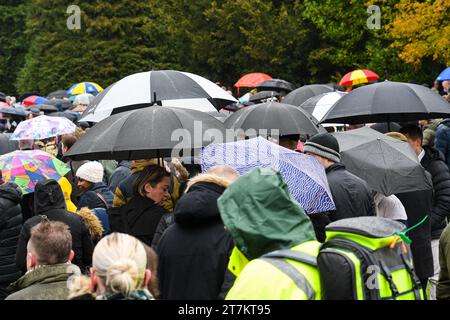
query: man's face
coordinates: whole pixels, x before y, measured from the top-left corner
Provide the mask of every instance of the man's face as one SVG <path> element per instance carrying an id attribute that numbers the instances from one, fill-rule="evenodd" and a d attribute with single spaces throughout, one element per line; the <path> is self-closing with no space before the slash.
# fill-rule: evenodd
<path id="1" fill-rule="evenodd" d="M 309 152 L 305 152 L 306 155 L 309 155 L 313 157 L 325 168 L 327 168 L 326 161 L 327 160 L 315 154 Z"/>

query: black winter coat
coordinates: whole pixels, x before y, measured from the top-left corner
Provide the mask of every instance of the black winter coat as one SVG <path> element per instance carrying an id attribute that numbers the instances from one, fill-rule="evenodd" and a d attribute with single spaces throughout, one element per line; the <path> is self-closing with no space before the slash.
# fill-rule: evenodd
<path id="1" fill-rule="evenodd" d="M 123 231 L 137 238 L 149 246 L 151 246 L 158 224 L 163 216 L 167 212 L 163 207 L 158 205 L 152 200 L 135 194 L 128 203 L 118 208 L 111 208 L 110 211 L 117 210 L 124 220 L 127 225 Z"/>
<path id="2" fill-rule="evenodd" d="M 105 183 L 101 182 L 94 184 L 87 190 L 81 194 L 77 207 L 78 210 L 84 207 L 88 207 L 89 209 L 102 208 L 106 209 L 112 206 L 114 195 L 108 188 Z M 106 202 L 107 206 L 103 200 L 97 195 L 101 194 Z"/>
<path id="3" fill-rule="evenodd" d="M 416 273 L 420 280 L 429 278 L 434 274 L 432 253 L 431 246 L 431 222 L 429 218 L 425 222 L 418 227 L 412 230 L 407 234 L 412 241 L 411 248 Z M 401 201 L 406 211 L 408 223 L 408 227 L 412 227 L 424 219 L 431 210 L 432 205 L 433 191 L 431 190 L 423 190 L 419 191 L 397 194 L 396 193 L 397 198 Z"/>
<path id="4" fill-rule="evenodd" d="M 162 299 L 218 299 L 233 244 L 231 236 L 224 228 L 217 205 L 217 200 L 225 190 L 225 188 L 210 182 L 197 182 L 190 187 L 189 191 L 178 201 L 174 214 L 175 223 L 168 228 L 162 236 L 156 249 L 159 257 L 158 275 Z"/>
<path id="5" fill-rule="evenodd" d="M 371 216 L 375 215 L 375 206 L 371 192 L 366 182 L 360 178 L 347 171 L 344 165 L 337 162 L 325 170 L 333 199 L 337 210 L 330 212 L 329 218 L 332 222 L 343 219 L 364 216 Z"/>
<path id="6" fill-rule="evenodd" d="M 27 244 L 31 234 L 31 228 L 42 221 L 42 215 L 45 215 L 51 221 L 59 221 L 65 223 L 69 226 L 72 237 L 72 249 L 75 254 L 72 263 L 76 264 L 83 272 L 92 265 L 93 243 L 89 232 L 84 222 L 81 217 L 66 210 L 66 206 L 64 196 L 58 183 L 52 179 L 37 183 L 35 191 L 34 203 L 36 216 L 29 219 L 24 223 L 20 235 L 16 255 L 16 265 L 21 271 L 26 272 L 26 264 Z"/>
<path id="7" fill-rule="evenodd" d="M 431 174 L 432 178 L 434 193 L 433 201 L 431 211 L 431 235 L 432 239 L 439 239 L 442 232 L 446 225 L 446 218 L 450 216 L 450 173 L 445 161 L 443 154 L 435 148 L 428 147 L 424 147 L 425 155 L 421 161 L 422 166 Z"/>
<path id="8" fill-rule="evenodd" d="M 6 290 L 9 284 L 17 280 L 22 275 L 15 263 L 15 255 L 18 243 L 19 236 L 23 221 L 22 220 L 22 213 L 20 204 L 21 198 L 21 192 L 18 186 L 12 183 L 7 183 L 0 186 L 0 299 L 4 299 L 7 295 Z"/>

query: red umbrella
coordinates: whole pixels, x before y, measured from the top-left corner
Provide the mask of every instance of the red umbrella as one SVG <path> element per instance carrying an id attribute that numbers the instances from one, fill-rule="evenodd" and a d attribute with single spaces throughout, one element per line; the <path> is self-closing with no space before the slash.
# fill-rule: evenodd
<path id="1" fill-rule="evenodd" d="M 361 70 L 357 70 L 347 73 L 341 80 L 339 84 L 342 86 L 352 86 L 365 83 L 368 83 L 379 79 L 379 76 L 375 73 L 369 70 L 365 69 Z"/>
<path id="2" fill-rule="evenodd" d="M 25 105 L 27 107 L 34 105 L 46 103 L 45 102 L 48 100 L 44 98 L 39 96 L 33 95 L 34 96 L 30 96 L 23 100 L 23 105 Z"/>
<path id="3" fill-rule="evenodd" d="M 267 80 L 273 79 L 272 78 L 272 77 L 266 74 L 262 73 L 249 73 L 240 78 L 235 84 L 234 86 L 238 89 L 238 94 L 239 96 L 239 88 L 244 87 L 255 87 Z"/>

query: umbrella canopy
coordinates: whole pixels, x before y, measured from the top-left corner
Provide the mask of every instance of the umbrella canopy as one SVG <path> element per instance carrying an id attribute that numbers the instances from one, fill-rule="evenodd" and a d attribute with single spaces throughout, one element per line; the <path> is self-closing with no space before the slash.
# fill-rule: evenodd
<path id="1" fill-rule="evenodd" d="M 68 111 L 65 111 L 61 112 L 54 112 L 48 115 L 51 117 L 63 117 L 68 119 L 73 122 L 76 122 L 78 119 L 78 115 L 77 117 L 76 113 Z"/>
<path id="2" fill-rule="evenodd" d="M 65 163 L 64 163 L 47 153 L 39 150 L 31 150 L 27 151 L 16 151 L 0 156 L 0 168 L 5 182 L 11 181 L 17 184 L 22 190 L 23 194 L 32 193 L 34 190 L 36 183 L 43 180 L 51 179 L 58 180 L 71 170 Z"/>
<path id="3" fill-rule="evenodd" d="M 39 110 L 45 112 L 43 113 L 48 113 L 57 112 L 58 110 L 58 108 L 56 106 L 47 104 L 39 104 L 35 106 L 39 109 Z"/>
<path id="4" fill-rule="evenodd" d="M 0 101 L 0 106 L 1 108 L 5 107 L 9 107 L 11 106 L 7 103 L 2 101 Z"/>
<path id="5" fill-rule="evenodd" d="M 68 99 L 50 99 L 52 100 L 48 100 L 44 103 L 47 105 L 51 105 L 54 106 L 60 111 L 67 110 L 72 108 L 72 102 Z"/>
<path id="6" fill-rule="evenodd" d="M 14 151 L 18 149 L 18 145 L 17 141 L 10 140 L 10 134 L 0 133 L 0 155 L 1 155 Z"/>
<path id="7" fill-rule="evenodd" d="M 13 115 L 17 116 L 26 117 L 27 113 L 26 114 L 25 110 L 19 109 L 12 107 L 4 107 L 0 108 L 0 113 L 4 114 Z"/>
<path id="8" fill-rule="evenodd" d="M 450 67 L 447 67 L 446 69 L 442 71 L 436 79 L 436 81 L 443 81 L 450 80 Z"/>
<path id="9" fill-rule="evenodd" d="M 290 91 L 294 90 L 294 86 L 289 82 L 281 79 L 268 79 L 270 80 L 266 80 L 258 85 L 257 85 L 256 89 L 257 88 L 260 90 L 270 90 L 281 91 L 287 93 L 292 92 Z"/>
<path id="10" fill-rule="evenodd" d="M 329 93 L 324 93 L 311 98 L 304 102 L 301 106 L 306 111 L 311 114 L 320 122 L 325 115 L 335 103 L 343 97 L 347 93 L 343 92 L 327 92 Z"/>
<path id="11" fill-rule="evenodd" d="M 236 88 L 247 87 L 252 88 L 258 86 L 258 85 L 266 80 L 272 79 L 272 77 L 264 73 L 249 73 L 240 78 L 234 85 Z"/>
<path id="12" fill-rule="evenodd" d="M 38 96 L 33 95 L 28 97 L 23 100 L 23 105 L 27 107 L 34 105 L 41 104 L 45 103 L 47 100 L 46 98 Z"/>
<path id="13" fill-rule="evenodd" d="M 48 100 L 54 99 L 58 99 L 69 98 L 70 95 L 68 94 L 66 90 L 56 90 L 58 91 L 51 92 L 47 97 Z"/>
<path id="14" fill-rule="evenodd" d="M 281 95 L 279 92 L 275 91 L 261 91 L 257 93 L 250 96 L 249 101 L 252 102 L 259 103 L 264 102 L 261 100 L 263 100 L 279 96 Z"/>
<path id="15" fill-rule="evenodd" d="M 261 137 L 253 138 L 253 139 L 221 144 L 212 144 L 205 148 L 202 153 L 202 173 L 214 166 L 223 164 L 233 166 L 240 174 L 244 174 L 257 167 L 269 167 L 279 172 L 285 181 L 292 196 L 305 210 L 309 214 L 329 211 L 335 209 L 331 194 L 324 169 L 315 158 L 293 151 L 289 150 L 271 142 Z"/>
<path id="16" fill-rule="evenodd" d="M 235 98 L 225 91 L 220 87 L 207 79 L 191 73 L 168 70 L 137 73 L 126 77 L 110 86 L 98 95 L 83 114 L 82 121 L 98 122 L 113 114 L 125 111 L 148 107 L 154 105 L 170 106 L 208 112 L 218 110 L 227 105 L 237 102 Z"/>
<path id="17" fill-rule="evenodd" d="M 340 99 L 323 118 L 322 122 L 334 122 L 352 124 L 383 122 L 404 122 L 423 119 L 445 118 L 450 116 L 450 104 L 442 97 L 425 86 L 408 83 L 386 81 L 361 87 L 352 91 Z"/>
<path id="18" fill-rule="evenodd" d="M 76 160 L 108 159 L 123 160 L 142 159 L 171 156 L 173 148 L 177 150 L 181 149 L 191 151 L 211 143 L 212 138 L 224 139 L 225 135 L 225 126 L 213 116 L 206 113 L 194 110 L 169 107 L 153 106 L 142 109 L 134 110 L 114 115 L 98 123 L 78 140 L 66 155 Z"/>
<path id="19" fill-rule="evenodd" d="M 0 101 L 5 102 L 6 102 L 6 94 L 2 92 L 0 92 Z"/>
<path id="20" fill-rule="evenodd" d="M 320 84 L 314 84 L 312 85 L 306 85 L 295 90 L 286 95 L 283 100 L 283 103 L 290 104 L 295 106 L 299 106 L 312 97 L 325 93 L 329 92 L 333 92 L 335 91 L 334 87 L 330 85 Z"/>
<path id="21" fill-rule="evenodd" d="M 65 118 L 57 117 L 50 117 L 45 115 L 41 115 L 32 119 L 20 122 L 11 137 L 12 140 L 40 140 L 52 137 L 59 135 L 68 134 L 75 132 L 76 127 L 74 123 L 69 120 Z"/>
<path id="22" fill-rule="evenodd" d="M 425 169 L 421 166 L 417 156 L 408 143 L 386 136 L 370 128 L 365 127 L 358 129 L 345 132 L 333 133 L 339 143 L 340 148 L 341 160 L 345 165 L 346 169 L 366 181 L 371 188 L 387 196 L 397 193 L 409 192 L 423 190 L 427 190 L 433 187 L 432 182 L 426 174 Z"/>
<path id="23" fill-rule="evenodd" d="M 375 73 L 369 70 L 365 69 L 361 70 L 357 70 L 347 73 L 341 80 L 339 84 L 342 86 L 353 86 L 355 85 L 367 83 L 375 81 L 379 79 L 379 76 Z"/>
<path id="24" fill-rule="evenodd" d="M 232 129 L 239 129 L 248 130 L 247 135 L 252 136 L 257 135 L 259 130 L 268 130 L 266 134 L 270 134 L 270 130 L 279 130 L 279 135 L 290 135 L 299 134 L 305 136 L 311 136 L 321 132 L 321 127 L 317 120 L 301 108 L 290 105 L 274 102 L 269 102 L 251 106 L 238 110 L 228 118 L 225 122 L 226 127 Z"/>
<path id="25" fill-rule="evenodd" d="M 76 95 L 86 93 L 96 94 L 104 90 L 103 89 L 102 87 L 96 83 L 92 82 L 82 82 L 80 83 L 74 84 L 67 92 L 68 95 Z"/>

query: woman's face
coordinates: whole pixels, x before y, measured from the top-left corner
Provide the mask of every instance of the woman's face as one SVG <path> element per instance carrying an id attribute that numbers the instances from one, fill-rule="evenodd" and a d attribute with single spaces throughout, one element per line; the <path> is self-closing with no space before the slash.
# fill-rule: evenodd
<path id="1" fill-rule="evenodd" d="M 170 178 L 168 177 L 164 177 L 161 182 L 160 182 L 154 187 L 151 186 L 150 183 L 147 183 L 144 188 L 146 193 L 146 196 L 154 201 L 155 203 L 160 204 L 170 196 L 169 194 Z"/>

